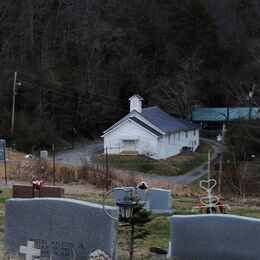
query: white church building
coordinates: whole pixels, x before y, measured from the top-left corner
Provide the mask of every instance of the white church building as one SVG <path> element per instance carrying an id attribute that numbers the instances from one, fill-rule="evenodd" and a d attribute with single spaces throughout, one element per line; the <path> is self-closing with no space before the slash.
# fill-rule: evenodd
<path id="1" fill-rule="evenodd" d="M 130 99 L 130 113 L 106 130 L 102 136 L 104 141 L 104 148 L 108 154 L 118 154 L 122 153 L 143 154 L 155 159 L 164 159 L 181 153 L 184 151 L 195 151 L 199 145 L 199 126 L 189 121 L 177 118 L 168 114 L 156 106 L 144 108 L 142 108 L 143 97 L 135 94 Z"/>

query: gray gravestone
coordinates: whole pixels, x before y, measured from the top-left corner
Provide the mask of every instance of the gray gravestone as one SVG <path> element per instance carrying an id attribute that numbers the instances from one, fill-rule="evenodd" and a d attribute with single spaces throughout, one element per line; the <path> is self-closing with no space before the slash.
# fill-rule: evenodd
<path id="1" fill-rule="evenodd" d="M 208 215 L 194 215 L 190 216 L 186 215 L 176 215 L 171 217 L 171 247 L 172 257 L 177 257 L 177 259 L 197 259 L 220 260 L 227 259 L 232 260 L 259 259 L 260 255 L 260 221 L 259 219 L 229 215 L 225 215 L 221 214 L 217 215 Z"/>
<path id="2" fill-rule="evenodd" d="M 149 190 L 147 189 L 144 190 L 138 189 L 135 191 L 137 192 L 137 196 L 141 202 L 146 202 L 148 200 L 149 196 Z"/>
<path id="3" fill-rule="evenodd" d="M 47 160 L 48 158 L 48 151 L 46 150 L 41 150 L 40 153 L 40 159 L 42 159 Z"/>
<path id="4" fill-rule="evenodd" d="M 149 200 L 148 202 L 149 196 L 149 190 L 147 189 L 145 190 L 137 189 L 134 187 L 119 187 L 124 189 L 131 190 L 132 192 L 132 196 L 137 196 L 137 197 L 140 201 L 140 203 L 143 203 L 146 209 L 149 210 Z M 123 190 L 115 190 L 114 193 L 114 200 L 115 206 L 117 202 L 122 202 L 125 197 L 131 197 L 131 193 L 129 190 L 127 193 Z"/>
<path id="5" fill-rule="evenodd" d="M 96 249 L 100 249 L 106 253 L 112 259 L 116 259 L 117 231 L 117 222 L 108 217 L 103 210 L 102 205 L 95 204 L 77 200 L 58 198 L 36 198 L 32 199 L 11 199 L 7 200 L 5 205 L 6 209 L 5 224 L 5 245 L 7 250 L 12 252 L 17 253 L 21 245 L 26 245 L 28 240 L 35 242 L 35 247 L 41 249 L 41 257 L 47 257 L 56 260 L 68 260 L 75 255 L 77 260 L 85 260 L 88 255 Z M 118 214 L 118 209 L 114 207 L 106 206 L 107 212 L 115 218 Z"/>
<path id="6" fill-rule="evenodd" d="M 140 203 L 144 204 L 144 206 L 146 210 L 150 210 L 150 194 L 149 189 L 142 190 L 140 189 L 136 189 L 136 194 L 138 198 L 140 201 Z"/>
<path id="7" fill-rule="evenodd" d="M 130 199 L 131 195 L 131 191 L 132 191 L 132 195 L 136 194 L 135 193 L 135 187 L 118 187 L 124 189 L 128 190 L 130 191 L 126 192 L 123 190 L 116 190 L 112 193 L 114 193 L 114 201 L 116 206 L 116 203 L 121 202 L 122 202 L 125 197 L 129 197 Z"/>
<path id="8" fill-rule="evenodd" d="M 0 163 L 2 163 L 6 161 L 6 157 L 5 159 L 6 153 L 5 154 L 6 145 L 6 141 L 2 139 L 0 139 Z"/>
<path id="9" fill-rule="evenodd" d="M 160 189 L 156 188 L 151 188 L 150 191 L 150 210 L 154 211 L 154 212 L 158 211 L 159 212 L 171 212 L 175 211 L 172 209 L 172 203 L 171 190 Z"/>

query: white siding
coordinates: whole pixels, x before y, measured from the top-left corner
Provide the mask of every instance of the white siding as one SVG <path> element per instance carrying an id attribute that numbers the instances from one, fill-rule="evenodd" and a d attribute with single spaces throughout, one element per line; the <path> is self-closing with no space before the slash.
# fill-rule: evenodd
<path id="1" fill-rule="evenodd" d="M 130 112 L 134 110 L 135 110 L 140 113 L 141 113 L 142 109 L 142 99 L 138 98 L 140 97 L 134 96 L 130 99 Z"/>
<path id="2" fill-rule="evenodd" d="M 121 125 L 115 128 L 110 132 L 104 136 L 104 150 L 107 146 L 108 149 L 108 153 L 113 154 L 117 154 L 125 150 L 125 148 L 129 149 L 130 142 L 129 141 L 126 148 L 125 145 L 124 140 L 131 139 L 135 144 L 135 149 L 138 153 L 143 154 L 149 154 L 153 158 L 158 159 L 158 144 L 157 137 L 136 123 L 130 120 L 127 120 Z M 131 150 L 133 150 L 133 146 L 131 146 Z"/>
<path id="3" fill-rule="evenodd" d="M 165 135 L 159 138 L 135 122 L 128 118 L 125 122 L 114 128 L 109 132 L 104 135 L 104 150 L 107 146 L 109 154 L 117 154 L 124 151 L 135 151 L 141 154 L 145 154 L 155 159 L 164 159 L 178 154 L 182 151 L 182 147 L 191 147 L 195 151 L 199 145 L 199 129 L 186 131 L 180 131 Z"/>
<path id="4" fill-rule="evenodd" d="M 182 151 L 182 147 L 192 147 L 194 152 L 197 148 L 199 144 L 199 129 L 195 130 L 195 136 L 193 130 L 176 132 L 169 135 L 165 135 L 159 140 L 160 144 L 159 146 L 160 148 L 159 156 L 161 159 L 165 159 L 171 156 L 177 155 L 178 154 Z"/>

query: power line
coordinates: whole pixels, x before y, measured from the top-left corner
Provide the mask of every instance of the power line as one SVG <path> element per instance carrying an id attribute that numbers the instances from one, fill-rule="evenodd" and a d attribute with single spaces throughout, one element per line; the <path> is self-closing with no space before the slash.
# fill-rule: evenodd
<path id="1" fill-rule="evenodd" d="M 51 92 L 55 93 L 60 96 L 64 96 L 72 98 L 78 98 L 78 96 L 72 95 L 66 93 L 51 89 L 51 88 L 41 86 L 37 86 L 38 88 Z M 114 110 L 128 111 L 129 110 L 123 109 L 121 109 L 115 106 L 108 105 L 100 102 L 91 101 L 91 104 L 93 104 L 112 108 Z M 58 83 L 60 82 L 56 82 L 49 80 L 45 80 L 47 81 L 57 85 L 64 86 L 65 86 L 74 90 L 82 91 L 82 89 L 77 88 L 69 85 Z M 59 105 L 50 101 L 48 101 L 47 104 L 52 104 L 50 105 L 55 106 L 66 110 L 71 112 L 71 110 L 65 108 L 65 106 Z M 26 87 L 32 89 L 37 87 L 34 84 L 32 87 L 32 83 L 25 81 L 23 82 L 27 83 L 23 86 L 26 88 Z M 103 95 L 99 94 L 95 94 L 85 89 L 83 90 L 87 93 L 94 94 L 92 95 L 99 96 L 109 98 L 108 96 Z M 26 75 L 28 75 L 31 77 L 37 77 L 29 73 L 19 72 Z M 95 115 L 88 118 L 85 119 L 87 120 L 92 119 L 97 117 L 99 116 Z M 174 143 L 176 144 L 171 144 L 169 145 L 181 146 L 183 145 L 178 144 Z M 201 131 L 216 131 L 214 130 L 207 130 L 201 129 Z M 233 122 L 229 122 L 229 124 L 237 124 L 239 123 Z M 184 141 L 184 140 L 187 141 L 184 139 L 179 139 L 177 140 Z M 168 142 L 161 142 L 169 144 Z M 115 100 L 117 98 L 111 98 Z M 103 114 L 105 114 L 105 112 L 100 113 Z M 42 78 L 41 81 L 44 81 Z M 252 138 L 248 138 L 246 139 L 250 139 Z M 124 102 L 126 102 L 125 99 Z"/>
<path id="2" fill-rule="evenodd" d="M 71 112 L 71 109 L 66 106 L 62 105 L 58 105 L 57 103 L 52 102 L 48 100 L 43 106 L 46 105 L 50 105 L 54 107 L 56 107 L 60 109 L 64 110 L 68 112 Z M 103 112 L 93 115 L 94 116 L 85 117 L 85 121 L 87 120 L 96 118 L 100 116 L 101 115 L 103 115 L 108 112 L 107 111 L 103 111 Z M 118 109 L 117 107 L 103 104 L 99 102 L 91 102 L 92 104 L 106 106 L 110 107 L 114 109 Z M 26 87 L 30 88 L 34 88 L 35 87 L 31 87 L 27 85 Z M 36 98 L 32 97 L 33 98 L 37 101 L 39 101 Z M 92 123 L 87 124 L 90 125 L 94 123 L 96 122 L 94 122 Z M 125 111 L 124 109 L 123 111 Z"/>
<path id="3" fill-rule="evenodd" d="M 36 88 L 42 89 L 44 90 L 58 94 L 60 96 L 64 96 L 69 97 L 74 99 L 78 99 L 80 97 L 76 96 L 75 96 L 61 92 L 51 89 L 50 89 L 47 87 L 37 86 L 37 87 L 31 83 L 26 81 L 23 81 L 23 83 L 26 83 L 23 87 L 31 89 Z M 113 110 L 118 110 L 126 112 L 127 110 L 127 112 L 130 110 L 119 108 L 118 106 L 114 105 L 113 106 L 98 102 L 92 100 L 91 103 L 92 104 L 108 107 L 115 109 Z M 48 103 L 53 104 L 55 104 L 50 101 L 48 101 Z M 64 108 L 64 104 L 62 107 Z"/>
<path id="4" fill-rule="evenodd" d="M 111 96 L 95 93 L 92 92 L 92 91 L 85 89 L 78 88 L 70 85 L 54 81 L 47 79 L 42 79 L 38 77 L 38 78 L 35 78 L 38 80 L 42 82 L 49 82 L 55 85 L 57 85 L 69 88 L 75 90 L 83 91 L 84 92 L 88 93 L 92 95 L 99 96 L 107 99 L 111 99 L 117 101 L 121 101 L 125 103 L 129 103 L 127 101 L 119 98 L 113 97 L 109 97 Z M 32 77 L 36 77 L 38 76 L 32 75 L 32 74 L 19 71 L 18 71 L 19 73 Z"/>

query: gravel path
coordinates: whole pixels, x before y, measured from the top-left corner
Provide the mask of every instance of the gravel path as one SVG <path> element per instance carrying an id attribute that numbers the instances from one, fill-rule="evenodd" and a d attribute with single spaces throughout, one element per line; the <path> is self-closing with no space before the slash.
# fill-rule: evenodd
<path id="1" fill-rule="evenodd" d="M 76 147 L 73 149 L 69 149 L 62 151 L 56 153 L 56 158 L 57 163 L 61 163 L 66 164 L 79 166 L 83 163 L 89 162 L 92 156 L 96 154 L 104 152 L 103 151 L 103 143 L 97 142 L 99 143 L 90 144 L 86 144 L 80 145 Z"/>
<path id="2" fill-rule="evenodd" d="M 174 182 L 181 184 L 188 184 L 199 178 L 207 173 L 208 169 L 208 162 L 204 162 L 203 164 L 194 170 L 190 171 L 185 174 L 181 176 L 176 176 L 174 179 L 172 176 Z M 200 141 L 209 145 L 212 147 L 211 158 L 210 162 L 212 163 L 210 164 L 217 162 L 220 156 L 220 144 L 215 141 L 214 141 L 207 139 L 201 138 Z"/>
<path id="3" fill-rule="evenodd" d="M 207 166 L 208 162 L 204 162 L 202 165 L 195 169 L 190 171 L 183 175 L 179 176 L 161 176 L 150 174 L 138 173 L 138 178 L 140 177 L 150 181 L 157 182 L 162 182 L 170 184 L 168 185 L 177 184 L 185 185 L 189 184 L 207 173 Z M 57 163 L 62 163 L 74 165 L 78 165 L 82 164 L 83 157 L 85 161 L 89 161 L 91 154 L 95 153 L 95 151 L 100 150 L 101 145 L 100 144 L 96 145 L 87 145 L 75 148 L 74 150 L 70 150 L 58 153 L 56 157 Z M 209 145 L 212 147 L 211 158 L 211 163 L 217 162 L 219 158 L 220 154 L 220 144 L 215 141 L 203 138 L 200 138 L 200 141 Z M 125 175 L 129 174 L 126 171 Z"/>
<path id="4" fill-rule="evenodd" d="M 204 162 L 201 166 L 188 172 L 187 173 L 180 176 L 161 176 L 150 174 L 139 174 L 139 176 L 142 176 L 145 180 L 149 181 L 158 182 L 166 182 L 170 185 L 176 184 L 185 185 L 189 184 L 207 173 L 208 162 Z M 211 140 L 203 138 L 200 138 L 200 141 L 209 145 L 212 147 L 211 156 L 211 163 L 217 162 L 220 156 L 220 145 L 218 142 Z"/>

